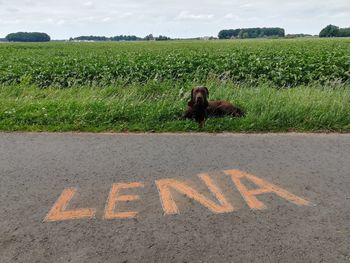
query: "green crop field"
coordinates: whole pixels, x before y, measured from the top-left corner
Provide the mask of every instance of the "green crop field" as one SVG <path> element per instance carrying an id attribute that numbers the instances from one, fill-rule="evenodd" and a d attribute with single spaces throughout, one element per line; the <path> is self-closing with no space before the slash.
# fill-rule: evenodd
<path id="1" fill-rule="evenodd" d="M 197 124 L 179 119 L 189 97 L 189 92 L 194 85 L 208 85 L 212 99 L 225 99 L 233 101 L 247 112 L 247 116 L 242 119 L 222 118 L 209 120 L 204 131 L 231 131 L 250 132 L 273 131 L 350 131 L 350 39 L 274 39 L 268 40 L 196 41 L 78 43 L 14 44 L 4 43 L 0 44 L 0 130 L 71 131 L 186 131 L 197 130 Z"/>
<path id="2" fill-rule="evenodd" d="M 257 40 L 235 41 L 152 42 L 120 43 L 77 43 L 73 44 L 63 43 L 39 44 L 1 44 L 0 49 L 0 83 L 19 83 L 24 78 L 28 81 L 41 87 L 53 86 L 58 87 L 69 87 L 79 85 L 108 85 L 118 83 L 144 83 L 148 81 L 188 81 L 202 82 L 214 78 L 229 80 L 236 82 L 244 82 L 255 83 L 263 81 L 269 81 L 277 86 L 292 86 L 314 82 L 326 83 L 331 82 L 347 82 L 350 78 L 350 39 L 342 40 L 330 39 L 326 40 L 312 39 L 302 40 Z"/>

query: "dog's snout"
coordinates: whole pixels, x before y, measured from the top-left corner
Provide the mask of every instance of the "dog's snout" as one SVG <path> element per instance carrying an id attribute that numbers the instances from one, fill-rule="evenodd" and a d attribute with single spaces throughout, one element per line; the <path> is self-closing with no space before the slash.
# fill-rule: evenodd
<path id="1" fill-rule="evenodd" d="M 203 95 L 201 94 L 197 94 L 196 96 L 196 100 L 199 101 L 203 101 L 204 99 Z"/>

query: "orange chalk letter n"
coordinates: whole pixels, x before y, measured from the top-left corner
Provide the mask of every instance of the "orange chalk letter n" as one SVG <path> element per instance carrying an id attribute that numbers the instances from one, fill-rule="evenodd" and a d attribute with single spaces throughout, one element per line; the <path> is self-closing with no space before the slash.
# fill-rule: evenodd
<path id="1" fill-rule="evenodd" d="M 162 179 L 155 182 L 159 191 L 160 197 L 163 207 L 165 214 L 178 214 L 179 212 L 178 208 L 171 194 L 170 189 L 172 189 L 187 196 L 188 198 L 193 199 L 209 209 L 210 210 L 215 213 L 225 213 L 232 212 L 234 209 L 232 205 L 226 200 L 224 196 L 220 190 L 213 182 L 207 174 L 200 174 L 199 177 L 207 186 L 211 192 L 212 192 L 219 202 L 219 205 L 204 196 L 183 182 L 177 180 L 171 179 Z"/>

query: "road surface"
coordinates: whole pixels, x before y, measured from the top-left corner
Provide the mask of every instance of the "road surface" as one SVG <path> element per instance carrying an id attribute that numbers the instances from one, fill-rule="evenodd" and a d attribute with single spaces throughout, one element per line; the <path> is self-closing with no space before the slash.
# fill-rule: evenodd
<path id="1" fill-rule="evenodd" d="M 302 134 L 238 135 L 226 134 L 215 135 L 203 134 L 70 134 L 0 133 L 0 262 L 275 262 L 350 262 L 350 135 Z"/>

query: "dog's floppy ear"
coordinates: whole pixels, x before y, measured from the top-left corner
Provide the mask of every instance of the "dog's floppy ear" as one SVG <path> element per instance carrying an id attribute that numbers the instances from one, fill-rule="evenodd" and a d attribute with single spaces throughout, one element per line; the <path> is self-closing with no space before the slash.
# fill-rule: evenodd
<path id="1" fill-rule="evenodd" d="M 209 98 L 209 91 L 207 87 L 203 87 L 206 91 L 207 98 Z"/>
<path id="2" fill-rule="evenodd" d="M 191 93 L 191 101 L 194 101 L 194 92 L 195 88 L 192 88 Z"/>
<path id="3" fill-rule="evenodd" d="M 194 104 L 194 97 L 193 93 L 195 88 L 192 88 L 191 93 L 191 100 L 188 102 L 188 106 L 191 106 L 191 108 Z"/>

